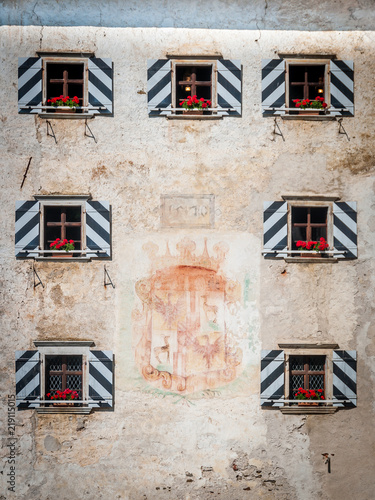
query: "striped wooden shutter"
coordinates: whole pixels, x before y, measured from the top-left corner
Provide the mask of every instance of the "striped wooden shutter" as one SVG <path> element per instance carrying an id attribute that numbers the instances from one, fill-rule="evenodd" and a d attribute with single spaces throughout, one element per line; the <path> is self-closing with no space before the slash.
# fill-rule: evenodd
<path id="1" fill-rule="evenodd" d="M 147 65 L 147 84 L 148 92 L 147 96 L 148 106 L 148 112 L 149 116 L 167 115 L 171 115 L 172 95 L 171 68 L 171 61 L 167 59 L 160 59 L 158 60 L 148 60 Z M 157 108 L 162 108 L 162 110 L 158 110 Z"/>
<path id="2" fill-rule="evenodd" d="M 88 99 L 89 107 L 92 106 L 97 107 L 102 106 L 106 109 L 96 110 L 89 110 L 89 114 L 113 114 L 113 75 L 112 60 L 107 58 L 90 58 L 88 61 Z"/>
<path id="3" fill-rule="evenodd" d="M 40 109 L 21 109 L 20 106 L 40 106 L 42 103 L 42 58 L 37 57 L 18 58 L 18 102 L 19 108 L 18 112 L 22 114 L 39 113 L 43 110 Z"/>
<path id="4" fill-rule="evenodd" d="M 333 227 L 334 249 L 337 251 L 347 252 L 340 255 L 334 255 L 338 258 L 345 258 L 350 259 L 357 258 L 357 217 L 356 202 L 335 202 L 333 205 Z"/>
<path id="5" fill-rule="evenodd" d="M 15 359 L 16 379 L 16 404 L 19 409 L 35 408 L 40 406 L 40 366 L 39 351 L 35 350 L 31 351 L 16 351 Z"/>
<path id="6" fill-rule="evenodd" d="M 102 258 L 111 256 L 111 241 L 110 206 L 108 201 L 90 201 L 92 200 L 86 202 L 86 246 L 88 250 L 92 250 L 99 253 L 88 253 L 88 257 L 97 257 Z M 99 251 L 104 251 L 104 253 Z"/>
<path id="7" fill-rule="evenodd" d="M 261 350 L 261 388 L 260 392 L 261 398 L 261 406 L 265 407 L 270 406 L 274 406 L 279 407 L 284 405 L 284 387 L 285 383 L 284 352 L 283 350 Z M 277 400 L 275 401 L 269 401 L 271 400 Z"/>
<path id="8" fill-rule="evenodd" d="M 264 234 L 263 235 L 264 251 L 287 250 L 287 244 L 288 231 L 287 222 L 287 202 L 273 201 L 275 202 L 264 202 L 263 225 Z M 288 254 L 279 254 L 271 253 L 269 254 L 263 254 L 267 257 L 285 258 Z"/>
<path id="9" fill-rule="evenodd" d="M 15 253 L 16 257 L 38 257 L 38 252 L 31 252 L 34 250 L 38 250 L 39 245 L 40 223 L 40 201 L 16 201 L 15 224 Z"/>
<path id="10" fill-rule="evenodd" d="M 242 116 L 242 71 L 241 62 L 237 60 L 217 60 L 217 99 L 218 115 Z M 231 108 L 231 111 L 224 111 L 223 108 Z"/>
<path id="11" fill-rule="evenodd" d="M 356 373 L 357 370 L 356 351 L 335 350 L 333 353 L 333 405 L 340 407 L 353 407 L 357 405 Z M 351 401 L 346 403 L 341 400 L 349 400 Z"/>
<path id="12" fill-rule="evenodd" d="M 110 351 L 90 351 L 89 364 L 89 397 L 88 406 L 94 408 L 108 408 L 113 406 L 113 353 Z"/>
<path id="13" fill-rule="evenodd" d="M 280 110 L 267 110 L 267 108 L 285 108 L 286 101 L 285 92 L 285 61 L 282 59 L 267 59 L 262 61 L 262 110 L 263 116 L 284 115 L 286 111 Z"/>
<path id="14" fill-rule="evenodd" d="M 330 64 L 330 91 L 331 105 L 330 114 L 338 116 L 354 116 L 354 68 L 353 61 L 332 60 Z M 336 111 L 335 109 L 345 108 L 349 111 Z"/>

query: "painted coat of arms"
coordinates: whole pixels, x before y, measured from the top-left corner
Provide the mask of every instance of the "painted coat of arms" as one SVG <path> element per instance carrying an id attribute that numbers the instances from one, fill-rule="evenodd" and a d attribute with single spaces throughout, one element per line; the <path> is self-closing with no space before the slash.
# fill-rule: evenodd
<path id="1" fill-rule="evenodd" d="M 209 257 L 206 240 L 202 255 L 195 256 L 196 243 L 186 238 L 177 244 L 178 256 L 172 256 L 167 245 L 167 253 L 158 257 L 158 246 L 151 243 L 144 245 L 143 249 L 147 252 L 152 264 L 151 276 L 136 282 L 136 292 L 142 303 L 142 310 L 136 309 L 133 313 L 133 330 L 136 362 L 144 379 L 159 388 L 183 394 L 223 386 L 236 378 L 241 370 L 242 353 L 226 326 L 226 317 L 229 305 L 239 300 L 240 286 L 238 282 L 227 280 L 219 271 L 229 247 L 222 242 L 214 246 L 215 257 Z"/>

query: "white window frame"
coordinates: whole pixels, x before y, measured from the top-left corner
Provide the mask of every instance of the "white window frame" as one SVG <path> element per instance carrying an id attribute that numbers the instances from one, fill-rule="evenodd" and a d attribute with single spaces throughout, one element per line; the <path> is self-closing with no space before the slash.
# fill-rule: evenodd
<path id="1" fill-rule="evenodd" d="M 194 59 L 192 58 L 187 59 L 181 58 L 171 59 L 171 69 L 172 77 L 171 75 L 172 85 L 172 109 L 180 110 L 179 108 L 184 109 L 179 106 L 176 100 L 177 76 L 177 66 L 211 66 L 212 68 L 211 92 L 212 96 L 211 101 L 211 108 L 217 108 L 217 59 L 213 58 L 208 59 L 203 57 Z M 171 115 L 175 115 L 177 111 L 173 111 Z M 211 110 L 211 114 L 213 113 Z"/>
<path id="2" fill-rule="evenodd" d="M 47 99 L 47 82 L 48 78 L 47 71 L 47 64 L 63 64 L 65 63 L 70 65 L 75 64 L 83 64 L 83 102 L 82 106 L 87 107 L 88 105 L 88 58 L 74 57 L 60 57 L 56 56 L 50 56 L 42 57 L 42 69 L 43 73 L 42 84 L 42 106 L 48 106 Z M 54 110 L 48 109 L 42 109 L 39 114 L 47 114 L 52 112 Z M 84 115 L 85 113 L 88 110 L 82 110 Z"/>
<path id="3" fill-rule="evenodd" d="M 329 115 L 330 101 L 330 59 L 324 58 L 320 59 L 312 58 L 285 58 L 285 104 L 286 108 L 295 108 L 290 101 L 289 82 L 289 67 L 298 65 L 305 66 L 312 66 L 323 65 L 325 66 L 324 83 L 324 91 L 325 101 L 327 104 L 328 113 Z M 295 109 L 298 111 L 299 107 Z M 309 114 L 307 110 L 306 115 Z"/>

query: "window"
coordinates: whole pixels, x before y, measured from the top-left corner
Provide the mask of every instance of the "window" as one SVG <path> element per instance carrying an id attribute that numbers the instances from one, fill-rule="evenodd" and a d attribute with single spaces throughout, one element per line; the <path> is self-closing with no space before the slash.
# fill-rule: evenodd
<path id="1" fill-rule="evenodd" d="M 49 355 L 45 357 L 46 368 L 45 371 L 45 395 L 44 399 L 47 400 L 47 394 L 56 395 L 56 391 L 65 391 L 67 388 L 78 393 L 78 400 L 82 400 L 83 395 L 82 386 L 82 378 L 83 372 L 82 359 L 82 355 Z"/>
<path id="2" fill-rule="evenodd" d="M 90 413 L 92 409 L 112 408 L 113 404 L 113 355 L 111 351 L 97 351 L 89 349 L 95 344 L 91 341 L 34 341 L 37 350 L 27 351 L 16 351 L 16 400 L 18 409 L 27 409 L 36 408 L 40 413 L 68 412 L 62 403 L 51 404 L 51 399 L 47 394 L 56 395 L 56 391 L 63 391 L 68 388 L 79 393 L 73 408 L 67 410 L 76 413 Z"/>
<path id="3" fill-rule="evenodd" d="M 48 117 L 52 112 L 54 118 L 59 118 L 59 109 L 49 107 L 48 99 L 62 95 L 72 97 L 77 96 L 79 100 L 79 106 L 73 116 L 86 118 L 97 114 L 112 114 L 113 108 L 113 76 L 112 61 L 108 59 L 91 57 L 84 57 L 77 55 L 62 56 L 55 54 L 36 57 L 19 58 L 18 69 L 18 95 L 19 113 L 26 114 L 35 113 Z"/>
<path id="4" fill-rule="evenodd" d="M 109 258 L 111 254 L 111 239 L 110 206 L 108 202 L 89 200 L 87 196 L 58 197 L 48 196 L 37 196 L 35 201 L 22 201 L 16 202 L 16 258 L 62 258 L 68 255 L 78 258 Z M 68 252 L 51 249 L 50 244 L 57 239 L 73 241 L 74 249 Z"/>
<path id="5" fill-rule="evenodd" d="M 317 96 L 322 97 L 327 104 L 327 113 L 332 116 L 354 116 L 354 78 L 353 61 L 345 61 L 334 59 L 334 56 L 323 58 L 319 57 L 301 58 L 286 56 L 271 60 L 262 60 L 262 108 L 263 116 L 271 116 L 278 115 L 282 116 L 298 114 L 298 110 L 294 111 L 295 106 L 293 99 L 306 99 L 315 100 Z"/>
<path id="6" fill-rule="evenodd" d="M 286 412 L 306 411 L 302 408 L 297 408 L 295 395 L 299 388 L 321 390 L 324 398 L 318 406 L 317 411 L 325 413 L 341 408 L 351 408 L 356 406 L 356 351 L 337 350 L 337 344 L 320 344 L 322 345 L 303 343 L 305 344 L 278 344 L 284 349 L 268 350 L 261 350 L 261 406 L 265 408 L 270 407 L 279 408 Z"/>
<path id="7" fill-rule="evenodd" d="M 332 197 L 315 197 L 305 198 L 296 196 L 292 197 L 285 196 L 283 201 L 265 202 L 263 218 L 264 222 L 264 232 L 263 236 L 264 244 L 263 255 L 267 258 L 281 258 L 297 260 L 310 254 L 304 252 L 302 257 L 301 252 L 297 247 L 297 241 L 317 241 L 323 237 L 330 247 L 323 253 L 310 252 L 311 257 L 321 257 L 313 260 L 326 262 L 333 259 L 350 259 L 357 258 L 357 215 L 355 202 L 341 202 Z"/>
<path id="8" fill-rule="evenodd" d="M 182 116 L 183 112 L 180 103 L 190 95 L 196 95 L 200 98 L 211 101 L 211 109 L 204 112 L 204 116 L 240 116 L 242 111 L 242 70 L 240 61 L 222 59 L 214 57 L 208 58 L 200 58 L 190 57 L 182 58 L 173 57 L 169 59 L 149 60 L 147 76 L 148 82 L 148 108 L 149 116 Z"/>

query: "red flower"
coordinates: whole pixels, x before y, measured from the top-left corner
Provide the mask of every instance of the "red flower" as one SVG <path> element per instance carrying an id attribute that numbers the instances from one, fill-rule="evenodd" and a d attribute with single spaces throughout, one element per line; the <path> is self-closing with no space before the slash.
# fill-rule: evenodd
<path id="1" fill-rule="evenodd" d="M 325 102 L 322 104 L 323 108 L 326 108 L 327 106 L 327 104 Z"/>
<path id="2" fill-rule="evenodd" d="M 69 244 L 73 244 L 74 242 L 74 240 L 69 240 Z"/>
<path id="3" fill-rule="evenodd" d="M 301 105 L 301 103 L 299 102 L 298 103 L 297 101 L 296 106 L 298 109 Z"/>
<path id="4" fill-rule="evenodd" d="M 320 393 L 324 391 L 322 389 L 318 389 L 318 390 L 316 391 Z"/>
<path id="5" fill-rule="evenodd" d="M 209 100 L 207 100 L 207 104 L 210 108 L 211 104 L 211 101 Z"/>

